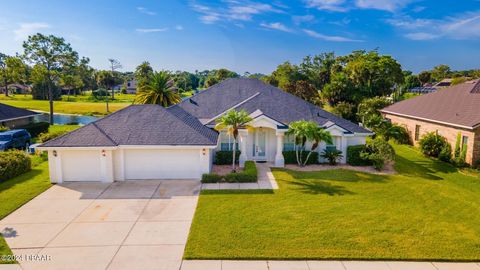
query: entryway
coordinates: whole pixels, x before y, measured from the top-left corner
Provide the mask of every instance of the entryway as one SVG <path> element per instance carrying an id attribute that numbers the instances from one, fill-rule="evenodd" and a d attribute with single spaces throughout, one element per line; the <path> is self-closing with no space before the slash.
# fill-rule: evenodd
<path id="1" fill-rule="evenodd" d="M 252 155 L 254 160 L 259 161 L 266 161 L 267 159 L 266 151 L 267 149 L 267 134 L 266 130 L 260 129 L 256 129 L 254 133 L 254 135 L 253 154 Z"/>

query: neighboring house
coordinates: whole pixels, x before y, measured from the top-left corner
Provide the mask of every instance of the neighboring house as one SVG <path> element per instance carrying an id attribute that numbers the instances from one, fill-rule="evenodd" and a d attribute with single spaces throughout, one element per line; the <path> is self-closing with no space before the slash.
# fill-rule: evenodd
<path id="1" fill-rule="evenodd" d="M 31 92 L 31 88 L 30 86 L 16 83 L 14 84 L 10 84 L 8 87 L 10 93 L 17 94 L 27 94 Z"/>
<path id="2" fill-rule="evenodd" d="M 135 80 L 127 80 L 125 83 L 126 90 L 127 94 L 136 94 L 137 90 L 137 81 Z"/>
<path id="3" fill-rule="evenodd" d="M 448 78 L 441 80 L 441 81 L 434 84 L 433 87 L 438 88 L 436 89 L 440 88 L 443 88 L 451 86 L 453 79 L 449 78 Z"/>
<path id="4" fill-rule="evenodd" d="M 34 116 L 41 114 L 39 113 L 20 108 L 0 103 L 0 125 L 7 127 L 12 129 L 18 127 L 31 123 L 33 120 Z"/>
<path id="5" fill-rule="evenodd" d="M 132 105 L 95 122 L 43 144 L 40 149 L 48 150 L 50 173 L 52 182 L 75 181 L 102 181 L 106 182 L 141 179 L 200 179 L 202 174 L 211 171 L 215 151 L 232 149 L 233 138 L 224 131 L 218 132 L 213 130 L 216 120 L 229 110 L 246 110 L 253 119 L 246 128 L 239 130 L 240 167 L 247 160 L 268 161 L 279 167 L 284 166 L 283 151 L 294 150 L 294 142 L 292 136 L 284 136 L 290 122 L 304 119 L 314 121 L 331 133 L 334 139 L 331 146 L 341 150 L 344 156 L 341 162 L 345 164 L 347 146 L 352 145 L 364 144 L 367 136 L 372 135 L 370 131 L 325 111 L 320 108 L 286 92 L 255 79 L 238 78 L 225 80 L 176 105 L 166 108 L 156 105 Z M 323 150 L 328 146 L 322 143 L 317 151 Z"/>
<path id="6" fill-rule="evenodd" d="M 424 134 L 428 132 L 436 132 L 445 137 L 454 149 L 459 132 L 461 137 L 461 144 L 467 146 L 467 162 L 471 164 L 480 158 L 480 80 L 474 80 L 465 83 L 449 87 L 435 92 L 399 102 L 385 108 L 381 111 L 383 115 L 393 123 L 404 125 L 407 129 L 414 143 L 417 143 Z"/>

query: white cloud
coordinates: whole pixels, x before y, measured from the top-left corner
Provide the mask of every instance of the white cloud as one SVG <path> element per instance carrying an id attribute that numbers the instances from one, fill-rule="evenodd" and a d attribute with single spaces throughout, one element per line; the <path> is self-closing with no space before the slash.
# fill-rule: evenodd
<path id="1" fill-rule="evenodd" d="M 137 7 L 137 10 L 141 13 L 152 16 L 156 15 L 156 12 L 151 11 L 144 7 Z"/>
<path id="2" fill-rule="evenodd" d="M 234 22 L 243 21 L 251 21 L 255 15 L 258 15 L 266 13 L 284 13 L 284 11 L 280 9 L 269 4 L 253 2 L 248 1 L 242 2 L 230 0 L 231 1 L 225 1 L 226 6 L 222 7 L 215 7 L 215 8 L 204 5 L 198 4 L 192 4 L 192 9 L 202 15 L 198 18 L 204 23 L 207 24 L 211 24 L 215 23 L 219 21 L 230 21 Z"/>
<path id="3" fill-rule="evenodd" d="M 26 39 L 30 35 L 34 34 L 44 29 L 52 28 L 49 24 L 40 22 L 36 22 L 34 23 L 21 23 L 18 29 L 14 30 L 15 40 L 22 40 Z"/>
<path id="4" fill-rule="evenodd" d="M 336 12 L 345 12 L 350 10 L 354 8 L 367 9 L 374 9 L 392 12 L 395 12 L 400 9 L 406 6 L 416 0 L 304 0 L 308 8 L 316 8 L 320 10 L 324 10 Z"/>
<path id="5" fill-rule="evenodd" d="M 438 38 L 439 36 L 434 34 L 422 32 L 417 32 L 413 33 L 410 33 L 403 35 L 407 38 L 413 40 L 430 40 Z"/>
<path id="6" fill-rule="evenodd" d="M 415 19 L 408 16 L 404 16 L 399 18 L 387 20 L 388 23 L 404 32 L 404 36 L 409 39 L 416 40 L 428 40 L 440 38 L 444 38 L 465 40 L 480 39 L 480 11 L 461 14 L 453 17 L 448 17 L 441 19 L 425 19 L 417 18 Z"/>
<path id="7" fill-rule="evenodd" d="M 327 41 L 336 42 L 363 42 L 363 40 L 353 39 L 345 37 L 340 36 L 336 36 L 326 35 L 316 32 L 312 30 L 304 29 L 303 31 L 308 35 L 314 38 L 315 38 Z"/>
<path id="8" fill-rule="evenodd" d="M 181 31 L 184 29 L 182 25 L 176 25 L 175 28 L 176 30 Z"/>
<path id="9" fill-rule="evenodd" d="M 145 33 L 151 33 L 160 32 L 164 32 L 168 30 L 168 28 L 138 28 L 134 30 L 138 31 L 136 32 Z"/>
<path id="10" fill-rule="evenodd" d="M 293 16 L 292 19 L 294 23 L 298 25 L 299 24 L 304 23 L 311 22 L 315 20 L 315 17 L 312 15 L 305 15 L 303 16 Z"/>
<path id="11" fill-rule="evenodd" d="M 345 0 L 306 0 L 307 7 L 312 8 L 316 8 L 321 10 L 325 10 L 339 12 L 344 12 L 348 11 L 348 8 L 343 4 L 347 4 Z"/>
<path id="12" fill-rule="evenodd" d="M 374 9 L 387 11 L 392 12 L 394 12 L 406 6 L 413 1 L 411 0 L 355 0 L 355 4 L 358 8 L 367 9 Z"/>
<path id="13" fill-rule="evenodd" d="M 294 31 L 281 23 L 277 22 L 274 23 L 261 23 L 260 26 L 264 28 L 281 31 L 286 32 L 292 32 Z"/>

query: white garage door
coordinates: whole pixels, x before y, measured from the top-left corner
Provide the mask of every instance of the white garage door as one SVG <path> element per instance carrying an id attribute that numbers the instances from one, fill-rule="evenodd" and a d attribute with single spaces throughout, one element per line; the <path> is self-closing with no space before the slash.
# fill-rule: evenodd
<path id="1" fill-rule="evenodd" d="M 77 150 L 79 151 L 62 151 L 61 155 L 62 171 L 63 181 L 100 181 L 101 177 L 101 173 L 100 152 L 87 150 L 83 151 Z"/>
<path id="2" fill-rule="evenodd" d="M 178 149 L 172 150 L 163 150 L 130 149 L 124 151 L 125 159 L 125 177 L 127 180 L 146 179 L 200 179 L 201 175 L 200 171 L 200 150 L 182 150 Z"/>

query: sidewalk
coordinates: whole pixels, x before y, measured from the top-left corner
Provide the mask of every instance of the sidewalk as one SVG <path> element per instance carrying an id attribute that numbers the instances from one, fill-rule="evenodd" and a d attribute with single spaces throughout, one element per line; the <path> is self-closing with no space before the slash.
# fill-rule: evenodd
<path id="1" fill-rule="evenodd" d="M 250 261 L 208 260 L 183 260 L 181 270 L 480 270 L 480 263 L 458 263 L 428 262 L 413 262 L 391 261 Z"/>

